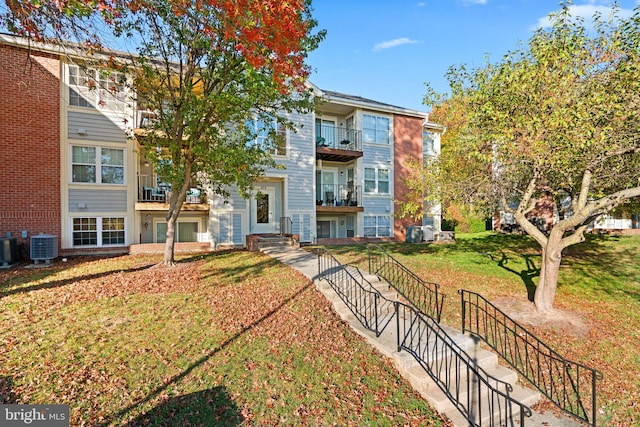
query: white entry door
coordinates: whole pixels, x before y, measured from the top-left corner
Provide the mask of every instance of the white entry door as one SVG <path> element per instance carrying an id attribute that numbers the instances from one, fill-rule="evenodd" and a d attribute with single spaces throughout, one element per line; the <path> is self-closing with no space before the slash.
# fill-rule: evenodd
<path id="1" fill-rule="evenodd" d="M 276 201 L 275 198 L 275 189 L 263 189 L 251 199 L 252 219 L 252 233 L 256 234 L 269 233 L 276 233 L 275 214 Z"/>

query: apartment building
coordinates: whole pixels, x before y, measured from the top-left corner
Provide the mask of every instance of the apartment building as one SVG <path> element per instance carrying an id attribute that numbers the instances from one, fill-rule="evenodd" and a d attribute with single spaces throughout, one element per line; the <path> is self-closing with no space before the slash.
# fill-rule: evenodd
<path id="1" fill-rule="evenodd" d="M 138 110 L 132 93 L 128 93 L 125 75 L 116 72 L 106 73 L 77 65 L 83 58 L 72 58 L 56 46 L 38 45 L 14 36 L 0 34 L 1 146 L 2 172 L 0 182 L 5 191 L 0 203 L 0 234 L 16 236 L 24 244 L 30 237 L 39 233 L 56 234 L 61 254 L 126 252 L 133 248 L 159 249 L 164 241 L 166 228 L 167 196 L 171 189 L 146 161 L 135 135 L 153 116 L 153 112 Z M 320 89 L 310 84 L 321 102 L 314 113 L 290 115 L 298 130 L 284 133 L 286 143 L 271 153 L 279 167 L 266 170 L 249 199 L 244 199 L 232 188 L 230 198 L 225 200 L 203 188 L 193 188 L 186 197 L 177 225 L 177 250 L 246 246 L 251 236 L 282 233 L 296 235 L 301 243 L 329 243 L 403 239 L 406 226 L 414 222 L 396 217 L 397 203 L 405 194 L 406 162 L 410 157 L 420 158 L 439 151 L 439 136 L 443 128 L 428 121 L 428 114 L 359 97 Z M 439 210 L 437 206 L 425 214 L 425 222 L 439 227 Z"/>

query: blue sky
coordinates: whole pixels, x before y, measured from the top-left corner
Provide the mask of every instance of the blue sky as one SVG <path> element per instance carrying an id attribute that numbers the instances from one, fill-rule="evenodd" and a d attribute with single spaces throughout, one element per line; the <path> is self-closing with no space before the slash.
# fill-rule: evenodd
<path id="1" fill-rule="evenodd" d="M 497 62 L 510 50 L 517 48 L 519 42 L 527 42 L 535 28 L 545 24 L 547 15 L 559 9 L 559 0 L 434 0 L 418 1 L 396 0 L 313 0 L 314 16 L 319 22 L 319 28 L 327 29 L 327 36 L 318 49 L 311 54 L 308 61 L 314 70 L 310 80 L 320 88 L 346 93 L 421 111 L 429 110 L 422 102 L 425 92 L 424 83 L 429 82 L 434 89 L 445 93 L 449 88 L 444 75 L 451 65 L 466 64 L 471 67 L 484 65 L 486 61 Z M 573 0 L 572 14 L 591 17 L 595 10 L 608 11 L 612 2 L 595 0 Z M 633 8 L 640 4 L 640 0 L 619 0 L 619 4 L 624 14 L 630 15 Z"/>

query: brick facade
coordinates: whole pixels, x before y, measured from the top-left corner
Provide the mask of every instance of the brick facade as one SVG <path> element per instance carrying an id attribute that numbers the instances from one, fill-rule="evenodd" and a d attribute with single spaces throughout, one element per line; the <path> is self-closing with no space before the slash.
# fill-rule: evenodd
<path id="1" fill-rule="evenodd" d="M 2 193 L 0 200 L 0 238 L 9 233 L 18 238 L 18 243 L 26 243 L 21 237 L 22 230 L 26 230 L 29 236 L 42 233 L 61 235 L 60 167 L 60 60 L 55 56 L 36 51 L 0 44 L 0 186 Z"/>
<path id="2" fill-rule="evenodd" d="M 395 115 L 393 127 L 394 131 L 394 175 L 393 180 L 395 198 L 394 203 L 395 212 L 398 212 L 399 206 L 396 200 L 404 200 L 404 195 L 408 193 L 406 182 L 410 172 L 406 165 L 411 158 L 421 160 L 423 148 L 422 132 L 423 128 L 423 119 L 414 117 Z M 405 241 L 406 226 L 415 225 L 416 221 L 410 218 L 400 218 L 395 215 L 393 219 L 394 225 L 393 237 L 398 241 Z"/>

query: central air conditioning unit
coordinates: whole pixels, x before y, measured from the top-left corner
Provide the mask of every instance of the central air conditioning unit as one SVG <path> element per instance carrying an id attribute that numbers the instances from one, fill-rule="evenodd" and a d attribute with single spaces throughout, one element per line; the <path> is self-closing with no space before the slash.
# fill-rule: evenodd
<path id="1" fill-rule="evenodd" d="M 8 267 L 17 260 L 17 238 L 13 237 L 11 238 L 0 238 L 0 268 L 6 268 Z"/>
<path id="2" fill-rule="evenodd" d="M 58 237 L 54 235 L 44 234 L 31 236 L 30 245 L 30 257 L 37 265 L 41 260 L 49 264 L 52 260 L 58 256 Z"/>

